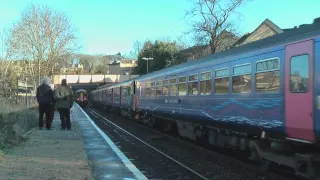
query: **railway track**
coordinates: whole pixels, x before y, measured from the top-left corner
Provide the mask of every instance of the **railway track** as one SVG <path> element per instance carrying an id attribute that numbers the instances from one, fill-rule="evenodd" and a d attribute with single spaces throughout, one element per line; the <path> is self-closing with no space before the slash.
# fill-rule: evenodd
<path id="1" fill-rule="evenodd" d="M 224 179 L 247 179 L 270 179 L 274 180 L 279 179 L 293 179 L 272 173 L 261 173 L 257 167 L 251 164 L 244 163 L 243 161 L 232 158 L 219 153 L 216 153 L 206 149 L 167 134 L 158 131 L 128 120 L 114 114 L 106 113 L 102 113 L 94 109 L 86 109 L 85 111 L 90 115 L 95 122 L 114 142 L 118 142 L 118 146 L 145 175 L 150 179 Z"/>

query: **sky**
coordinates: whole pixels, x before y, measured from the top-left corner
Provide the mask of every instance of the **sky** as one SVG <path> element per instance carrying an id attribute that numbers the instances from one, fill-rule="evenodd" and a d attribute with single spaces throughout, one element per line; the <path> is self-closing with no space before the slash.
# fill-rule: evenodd
<path id="1" fill-rule="evenodd" d="M 190 0 L 89 0 L 11 0 L 1 2 L 0 9 L 0 34 L 3 29 L 11 28 L 15 22 L 19 20 L 24 9 L 32 3 L 36 5 L 45 5 L 56 10 L 64 13 L 70 18 L 73 25 L 77 30 L 76 34 L 82 47 L 79 53 L 94 54 L 115 54 L 119 52 L 125 54 L 132 50 L 132 45 L 135 40 L 143 41 L 166 37 L 174 40 L 190 29 L 190 24 L 184 17 L 185 10 L 187 10 L 191 7 Z M 319 8 L 320 0 L 252 0 L 237 10 L 241 13 L 241 17 L 237 17 L 238 31 L 243 34 L 252 31 L 257 27 L 267 18 L 269 19 L 281 28 L 290 28 L 302 24 L 312 23 L 314 18 L 320 17 Z M 183 40 L 185 44 L 190 37 L 184 36 Z"/>

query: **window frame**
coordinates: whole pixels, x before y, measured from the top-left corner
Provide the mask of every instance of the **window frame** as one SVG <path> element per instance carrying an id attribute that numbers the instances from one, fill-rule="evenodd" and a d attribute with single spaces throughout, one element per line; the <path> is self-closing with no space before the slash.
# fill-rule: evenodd
<path id="1" fill-rule="evenodd" d="M 270 58 L 256 61 L 255 66 L 255 73 L 254 78 L 255 82 L 255 86 L 254 90 L 256 94 L 276 94 L 280 93 L 281 89 L 281 65 L 280 61 L 281 61 L 279 57 L 272 57 L 274 58 Z M 262 73 L 271 72 L 273 71 L 279 71 L 279 80 L 280 84 L 279 91 L 277 92 L 257 92 L 256 87 L 256 76 L 258 73 Z M 267 70 L 263 71 L 257 71 L 257 63 L 273 60 L 276 59 L 277 59 L 279 64 L 278 69 Z"/>
<path id="2" fill-rule="evenodd" d="M 188 80 L 187 85 L 187 95 L 190 96 L 195 96 L 199 95 L 199 78 L 199 73 L 194 73 L 189 75 L 188 74 L 187 82 Z M 189 91 L 189 83 L 195 83 L 193 82 L 197 82 L 197 91 L 198 93 L 196 94 L 190 94 Z M 196 74 L 196 80 L 191 80 L 190 82 L 190 76 L 195 76 Z"/>
<path id="3" fill-rule="evenodd" d="M 162 88 L 163 84 L 162 86 L 163 80 L 156 80 L 155 83 L 155 87 L 154 85 L 155 89 L 155 96 L 162 96 Z M 157 95 L 157 90 L 158 92 L 160 87 L 161 91 L 161 94 L 159 95 Z"/>
<path id="4" fill-rule="evenodd" d="M 212 75 L 212 71 L 206 71 L 198 73 L 200 74 L 200 79 L 199 82 L 200 84 L 199 87 L 200 85 L 199 90 L 199 95 L 202 96 L 208 96 L 212 95 L 212 78 L 213 80 Z M 211 82 L 211 89 L 210 94 L 201 94 L 201 82 L 206 81 L 207 81 L 210 80 Z M 201 75 L 205 73 L 210 73 L 210 78 L 209 79 L 201 80 Z"/>
<path id="5" fill-rule="evenodd" d="M 293 94 L 298 93 L 308 93 L 310 90 L 309 91 L 310 87 L 311 86 L 308 86 L 308 90 L 307 91 L 299 92 L 292 92 L 291 89 L 290 85 L 291 77 L 291 62 L 292 58 L 296 57 L 301 56 L 307 55 L 308 59 L 308 63 L 309 75 L 308 73 L 309 80 L 308 85 L 310 85 L 310 78 L 313 78 L 310 75 L 310 69 L 311 71 L 310 64 L 311 64 L 310 61 L 310 54 L 308 53 L 301 53 L 303 54 L 299 54 L 292 56 L 291 57 L 289 63 L 289 85 L 286 87 L 289 87 L 289 92 L 291 93 L 295 93 Z"/>
<path id="6" fill-rule="evenodd" d="M 170 78 L 169 81 L 168 88 L 169 86 L 169 95 L 167 96 L 177 96 L 178 94 L 178 83 L 177 76 L 173 77 L 175 78 Z M 174 95 L 171 94 L 171 88 L 170 88 L 172 85 L 176 85 L 176 94 Z M 173 82 L 172 84 L 171 80 L 175 80 L 174 84 Z"/>
<path id="7" fill-rule="evenodd" d="M 178 85 L 177 88 L 178 92 L 177 95 L 180 96 L 184 96 L 188 95 L 187 84 L 187 75 L 182 75 L 184 76 L 178 76 L 177 85 Z M 186 92 L 186 94 L 184 95 L 180 95 L 179 92 L 179 85 L 181 84 L 185 84 Z M 183 78 L 181 77 L 185 77 L 185 81 L 184 82 L 180 82 L 180 78 Z"/>
<path id="8" fill-rule="evenodd" d="M 231 93 L 234 94 L 244 95 L 248 95 L 252 94 L 252 64 L 250 61 L 249 63 L 245 63 L 237 65 L 234 65 L 232 69 L 233 71 L 232 70 L 231 84 Z M 250 83 L 250 92 L 240 93 L 234 93 L 233 90 L 233 81 L 232 83 L 233 79 L 232 79 L 233 77 L 242 76 L 247 76 L 245 75 L 250 75 L 251 82 Z M 244 73 L 236 75 L 234 75 L 234 68 L 244 66 L 245 66 L 248 65 L 250 66 L 250 72 L 248 73 Z"/>
<path id="9" fill-rule="evenodd" d="M 230 68 L 228 67 L 223 67 L 225 68 L 220 68 L 212 70 L 214 71 L 214 78 L 212 78 L 214 81 L 213 87 L 214 91 L 214 95 L 226 95 L 230 93 L 229 90 L 230 92 L 230 82 L 231 84 L 230 79 Z M 216 79 L 221 79 L 223 78 L 228 78 L 229 83 L 228 92 L 226 93 L 217 93 L 215 92 L 216 86 L 215 88 L 216 83 Z M 216 75 L 216 71 L 225 70 L 223 69 L 227 69 L 228 71 L 228 75 L 220 77 L 217 77 Z"/>

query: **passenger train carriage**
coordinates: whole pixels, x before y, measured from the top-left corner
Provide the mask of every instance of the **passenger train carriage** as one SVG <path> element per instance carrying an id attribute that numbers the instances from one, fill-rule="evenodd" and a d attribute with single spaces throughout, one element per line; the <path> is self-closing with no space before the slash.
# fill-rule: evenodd
<path id="1" fill-rule="evenodd" d="M 309 177 L 314 176 L 313 172 L 314 164 L 319 162 L 319 154 L 314 152 L 319 152 L 320 126 L 320 26 L 317 19 L 312 25 L 294 29 L 274 36 L 193 61 L 140 76 L 135 79 L 104 88 L 100 88 L 92 92 L 92 100 L 94 105 L 104 105 L 111 108 L 118 108 L 123 111 L 127 111 L 132 119 L 141 120 L 153 128 L 156 120 L 165 124 L 165 128 L 169 129 L 176 128 L 180 136 L 186 137 L 193 140 L 205 140 L 210 144 L 221 146 L 227 146 L 244 150 L 249 150 L 252 154 L 252 158 L 262 159 L 284 165 L 295 169 L 296 173 Z"/>

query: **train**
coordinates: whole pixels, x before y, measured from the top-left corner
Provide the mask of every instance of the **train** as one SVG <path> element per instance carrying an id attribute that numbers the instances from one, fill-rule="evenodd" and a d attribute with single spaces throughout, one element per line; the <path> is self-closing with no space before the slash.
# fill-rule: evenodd
<path id="1" fill-rule="evenodd" d="M 234 149 L 250 152 L 250 159 L 268 164 L 275 164 L 291 168 L 297 175 L 309 178 L 319 177 L 320 106 L 320 25 L 319 18 L 309 25 L 297 28 L 241 46 L 233 48 L 192 61 L 143 75 L 130 80 L 110 85 L 104 85 L 91 92 L 90 99 L 93 106 L 102 107 L 107 110 L 115 110 L 135 121 L 141 122 L 152 128 L 159 126 L 166 131 L 176 131 L 180 136 L 194 141 L 203 142 L 217 147 Z"/>
<path id="2" fill-rule="evenodd" d="M 83 89 L 80 89 L 75 92 L 76 103 L 78 103 L 80 107 L 86 107 L 88 104 L 88 93 L 87 91 Z"/>

